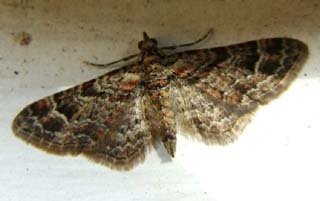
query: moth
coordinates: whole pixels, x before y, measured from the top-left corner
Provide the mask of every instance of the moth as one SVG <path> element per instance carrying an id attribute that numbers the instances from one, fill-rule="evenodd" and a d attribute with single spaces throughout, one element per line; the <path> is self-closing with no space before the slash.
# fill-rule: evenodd
<path id="1" fill-rule="evenodd" d="M 159 47 L 156 39 L 150 37 L 144 32 L 142 41 L 138 42 L 139 53 L 108 64 L 89 64 L 99 66 L 106 66 L 121 61 L 135 60 L 129 64 L 72 88 L 54 94 L 37 101 L 25 107 L 14 119 L 12 128 L 16 136 L 31 144 L 48 152 L 61 155 L 83 155 L 94 161 L 118 170 L 127 170 L 143 160 L 150 147 L 155 140 L 160 140 L 169 155 L 174 158 L 176 150 L 176 135 L 178 130 L 185 135 L 211 145 L 216 144 L 224 145 L 234 141 L 242 131 L 258 107 L 267 103 L 285 90 L 297 75 L 308 55 L 308 48 L 304 43 L 298 40 L 289 38 L 271 38 L 252 41 L 226 46 L 203 49 L 195 49 L 183 51 L 173 51 L 179 48 L 196 44 L 208 36 L 210 32 L 195 42 L 177 46 Z"/>

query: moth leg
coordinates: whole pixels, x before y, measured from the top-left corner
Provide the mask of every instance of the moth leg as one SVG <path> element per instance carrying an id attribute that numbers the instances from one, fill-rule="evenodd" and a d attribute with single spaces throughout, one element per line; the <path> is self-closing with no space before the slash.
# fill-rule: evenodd
<path id="1" fill-rule="evenodd" d="M 201 42 L 207 38 L 213 31 L 213 29 L 209 29 L 209 31 L 207 33 L 197 40 L 193 42 L 183 44 L 179 45 L 168 46 L 159 48 L 159 49 L 164 50 L 174 50 L 178 48 L 192 46 Z"/>

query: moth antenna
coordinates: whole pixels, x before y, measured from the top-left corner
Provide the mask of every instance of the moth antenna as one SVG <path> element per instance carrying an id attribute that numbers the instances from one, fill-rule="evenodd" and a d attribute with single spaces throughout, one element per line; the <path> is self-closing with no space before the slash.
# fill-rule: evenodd
<path id="1" fill-rule="evenodd" d="M 213 29 L 209 29 L 207 33 L 197 40 L 193 42 L 183 44 L 179 45 L 175 45 L 171 46 L 162 47 L 159 49 L 166 50 L 172 50 L 183 47 L 192 46 L 201 42 L 206 39 L 209 35 L 213 33 Z"/>
<path id="2" fill-rule="evenodd" d="M 140 54 L 135 54 L 128 56 L 112 62 L 104 64 L 99 64 L 86 61 L 84 61 L 85 64 L 90 65 L 96 67 L 107 67 L 114 64 L 127 61 L 133 58 L 138 56 Z"/>
<path id="3" fill-rule="evenodd" d="M 143 36 L 144 40 L 145 41 L 149 39 L 150 39 L 150 38 L 146 32 L 143 32 Z"/>

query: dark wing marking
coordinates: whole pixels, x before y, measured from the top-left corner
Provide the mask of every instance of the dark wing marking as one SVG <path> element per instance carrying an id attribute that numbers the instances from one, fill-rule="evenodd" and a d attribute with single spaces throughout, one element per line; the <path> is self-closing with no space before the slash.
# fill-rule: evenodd
<path id="1" fill-rule="evenodd" d="M 69 154 L 76 155 L 83 154 L 94 161 L 104 164 L 112 168 L 121 169 L 130 169 L 135 163 L 144 159 L 146 152 L 151 140 L 151 138 L 145 126 L 144 115 L 141 103 L 142 91 L 143 90 L 139 84 L 140 80 L 140 75 L 133 65 L 106 74 L 90 81 L 40 100 L 24 108 L 21 112 L 15 119 L 13 123 L 13 130 L 17 136 L 37 147 L 52 153 L 64 155 Z"/>
<path id="2" fill-rule="evenodd" d="M 180 115 L 180 121 L 183 130 L 191 136 L 196 137 L 205 142 L 210 144 L 214 143 L 223 144 L 233 141 L 241 132 L 250 119 L 251 115 L 259 105 L 264 104 L 280 94 L 283 90 L 287 88 L 291 82 L 297 75 L 308 54 L 308 50 L 306 45 L 298 40 L 286 38 L 274 38 L 252 41 L 230 46 L 199 50 L 192 50 L 171 55 L 167 61 L 172 63 L 168 66 L 178 79 L 173 86 L 177 100 L 176 104 Z"/>

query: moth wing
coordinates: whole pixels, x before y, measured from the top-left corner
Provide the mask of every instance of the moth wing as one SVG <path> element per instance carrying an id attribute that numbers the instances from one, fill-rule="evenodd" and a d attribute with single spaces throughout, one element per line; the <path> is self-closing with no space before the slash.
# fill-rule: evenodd
<path id="1" fill-rule="evenodd" d="M 94 161 L 104 164 L 112 168 L 121 169 L 128 169 L 138 162 L 143 160 L 150 142 L 151 138 L 146 128 L 143 111 L 141 103 L 142 95 L 142 89 L 139 83 L 141 78 L 139 72 L 135 70 L 135 66 L 129 66 L 111 72 L 82 84 L 47 97 L 31 104 L 25 108 L 18 114 L 13 123 L 13 131 L 18 137 L 35 146 L 51 153 L 59 154 L 63 155 L 68 154 L 76 155 L 83 154 Z"/>
<path id="2" fill-rule="evenodd" d="M 192 50 L 174 54 L 167 59 L 173 64 L 168 65 L 173 74 L 178 78 L 173 87 L 175 92 L 177 109 L 178 111 L 182 131 L 189 136 L 194 137 L 209 144 L 225 144 L 234 141 L 244 128 L 259 105 L 267 103 L 278 95 L 287 88 L 300 70 L 308 54 L 308 50 L 306 45 L 298 40 L 286 38 L 272 38 L 246 42 L 229 46 L 198 50 Z"/>

